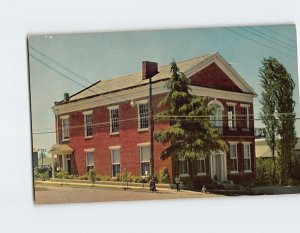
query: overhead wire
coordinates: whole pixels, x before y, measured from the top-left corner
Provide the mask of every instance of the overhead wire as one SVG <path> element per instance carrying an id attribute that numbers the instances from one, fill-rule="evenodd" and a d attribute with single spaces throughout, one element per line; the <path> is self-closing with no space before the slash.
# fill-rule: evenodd
<path id="1" fill-rule="evenodd" d="M 259 44 L 274 51 L 278 52 L 287 56 L 291 58 L 296 58 L 296 56 L 293 56 L 287 53 L 281 51 L 265 44 L 254 39 L 244 35 L 238 32 L 228 28 L 223 28 L 223 29 L 231 32 L 239 36 L 247 39 L 257 44 Z"/>

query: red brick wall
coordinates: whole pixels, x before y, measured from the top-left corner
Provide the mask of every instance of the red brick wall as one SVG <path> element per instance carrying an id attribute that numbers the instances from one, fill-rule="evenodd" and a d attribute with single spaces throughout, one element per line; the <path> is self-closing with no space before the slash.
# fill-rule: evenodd
<path id="1" fill-rule="evenodd" d="M 69 144 L 74 149 L 74 153 L 71 157 L 72 171 L 76 174 L 82 175 L 86 173 L 85 149 L 94 148 L 94 160 L 96 172 L 98 174 L 111 176 L 112 172 L 111 156 L 109 146 L 120 146 L 121 170 L 125 169 L 135 175 L 140 175 L 140 152 L 137 144 L 141 143 L 150 142 L 150 135 L 149 131 L 138 132 L 138 110 L 137 106 L 132 108 L 129 101 L 119 104 L 119 113 L 120 129 L 118 135 L 110 135 L 109 113 L 108 106 L 104 106 L 91 109 L 86 109 L 83 111 L 93 110 L 93 138 L 87 139 L 84 138 L 84 116 L 81 111 L 74 112 L 70 113 L 70 139 Z M 255 176 L 255 173 L 248 174 L 244 174 L 243 169 L 243 155 L 242 142 L 251 141 L 251 153 L 252 171 L 255 167 L 255 148 L 254 139 L 253 104 L 251 103 L 249 108 L 250 120 L 250 130 L 246 131 L 242 130 L 242 123 L 237 116 L 237 131 L 232 131 L 228 130 L 227 109 L 227 102 L 236 103 L 236 115 L 241 115 L 241 108 L 240 106 L 243 102 L 234 101 L 226 99 L 217 99 L 224 105 L 223 118 L 223 138 L 226 142 L 231 141 L 238 141 L 239 174 L 230 175 L 230 155 L 227 151 L 227 159 L 228 179 L 238 182 Z M 195 75 L 191 78 L 194 85 L 209 87 L 214 87 L 217 89 L 223 89 L 240 92 L 240 90 L 214 63 L 208 67 Z M 155 142 L 154 147 L 154 166 L 155 174 L 158 174 L 160 169 L 164 167 L 168 168 L 170 174 L 174 179 L 174 165 L 171 159 L 161 160 L 160 155 L 165 146 Z M 162 106 L 159 110 L 157 106 L 163 95 L 157 95 L 153 97 L 153 106 L 154 114 L 162 110 Z M 155 121 L 155 131 L 159 131 L 168 126 L 168 122 Z M 205 183 L 210 177 L 209 169 L 207 169 L 208 176 L 197 178 L 199 184 Z M 59 117 L 58 124 L 61 129 L 61 121 Z M 59 137 L 61 139 L 61 130 Z"/>
<path id="2" fill-rule="evenodd" d="M 223 90 L 238 92 L 242 92 L 240 88 L 214 63 L 212 63 L 212 64 L 195 74 L 190 78 L 192 82 L 192 85 L 196 85 L 198 86 L 216 89 Z"/>

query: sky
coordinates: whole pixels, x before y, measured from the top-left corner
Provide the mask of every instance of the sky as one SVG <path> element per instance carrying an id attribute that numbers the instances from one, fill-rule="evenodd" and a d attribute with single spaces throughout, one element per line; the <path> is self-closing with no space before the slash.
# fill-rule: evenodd
<path id="1" fill-rule="evenodd" d="M 179 61 L 215 52 L 219 52 L 248 83 L 258 94 L 254 101 L 254 110 L 255 118 L 259 118 L 259 113 L 261 106 L 259 102 L 261 90 L 259 83 L 258 73 L 263 58 L 274 57 L 285 66 L 295 82 L 294 98 L 296 102 L 295 112 L 297 117 L 300 117 L 300 110 L 299 106 L 296 37 L 296 30 L 294 25 L 275 25 L 269 26 L 234 27 L 228 28 L 202 28 L 144 31 L 111 32 L 72 34 L 29 35 L 28 40 L 32 126 L 34 148 L 44 148 L 49 149 L 55 142 L 55 117 L 51 108 L 55 101 L 63 100 L 63 94 L 67 92 L 73 94 L 97 81 L 109 79 L 141 71 L 142 61 L 147 60 L 158 62 L 159 66 L 169 64 L 172 60 Z M 296 125 L 298 137 L 300 135 L 300 124 L 298 119 Z M 258 119 L 255 123 L 255 127 L 263 127 Z"/>

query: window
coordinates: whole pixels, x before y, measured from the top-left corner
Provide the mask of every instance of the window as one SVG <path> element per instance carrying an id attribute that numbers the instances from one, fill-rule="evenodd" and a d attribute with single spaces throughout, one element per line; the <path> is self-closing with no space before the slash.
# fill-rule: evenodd
<path id="1" fill-rule="evenodd" d="M 244 151 L 244 171 L 251 171 L 251 157 L 250 148 L 250 144 L 245 144 L 243 145 Z"/>
<path id="2" fill-rule="evenodd" d="M 188 176 L 188 161 L 187 159 L 179 158 L 177 158 L 179 159 L 175 161 L 175 169 L 176 175 L 183 176 Z"/>
<path id="3" fill-rule="evenodd" d="M 206 171 L 205 158 L 198 158 L 197 161 L 197 175 L 202 175 L 206 174 Z"/>
<path id="4" fill-rule="evenodd" d="M 110 107 L 109 109 L 110 113 L 110 133 L 113 134 L 114 134 L 119 132 L 119 113 L 118 106 L 114 107 Z"/>
<path id="5" fill-rule="evenodd" d="M 69 116 L 63 116 L 61 117 L 62 123 L 62 140 L 64 141 L 69 140 Z"/>
<path id="6" fill-rule="evenodd" d="M 112 165 L 112 176 L 114 177 L 118 174 L 120 173 L 120 149 L 111 149 L 111 153 Z"/>
<path id="7" fill-rule="evenodd" d="M 94 151 L 86 151 L 86 171 L 88 172 L 89 170 L 94 168 Z"/>
<path id="8" fill-rule="evenodd" d="M 229 105 L 228 108 L 228 126 L 231 130 L 232 129 L 236 128 L 236 119 L 235 110 L 235 106 L 233 105 Z"/>
<path id="9" fill-rule="evenodd" d="M 141 174 L 142 176 L 146 174 L 146 170 L 149 175 L 150 169 L 150 146 L 146 145 L 148 146 L 140 146 L 140 156 L 141 170 Z"/>
<path id="10" fill-rule="evenodd" d="M 222 118 L 222 111 L 223 111 L 221 107 L 218 105 L 214 104 L 213 107 L 213 111 L 211 116 L 210 117 L 210 122 L 212 127 L 218 128 L 220 134 L 222 134 L 223 121 Z"/>
<path id="11" fill-rule="evenodd" d="M 237 149 L 237 144 L 230 144 L 230 154 L 231 168 L 231 172 L 236 173 L 234 172 L 238 172 L 238 164 Z"/>
<path id="12" fill-rule="evenodd" d="M 248 129 L 249 127 L 249 112 L 248 107 L 243 107 L 241 108 L 242 124 L 242 128 L 244 129 Z"/>
<path id="13" fill-rule="evenodd" d="M 93 135 L 93 123 L 92 112 L 90 111 L 88 112 L 84 112 L 84 119 L 85 133 L 85 137 L 92 137 Z"/>
<path id="14" fill-rule="evenodd" d="M 149 123 L 149 108 L 148 103 L 142 103 L 138 105 L 139 117 L 139 129 L 148 129 Z"/>

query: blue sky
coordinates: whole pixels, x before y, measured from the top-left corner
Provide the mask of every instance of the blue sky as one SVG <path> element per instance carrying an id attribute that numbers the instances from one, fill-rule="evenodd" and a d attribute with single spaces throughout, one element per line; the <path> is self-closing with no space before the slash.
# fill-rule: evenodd
<path id="1" fill-rule="evenodd" d="M 28 41 L 30 54 L 29 59 L 32 117 L 33 134 L 33 147 L 38 148 L 44 148 L 49 149 L 55 142 L 55 131 L 54 115 L 51 109 L 55 101 L 61 100 L 65 92 L 72 94 L 99 80 L 109 79 L 140 71 L 142 60 L 156 61 L 161 65 L 169 64 L 173 58 L 177 61 L 191 58 L 218 51 L 254 89 L 258 95 L 254 102 L 255 118 L 257 118 L 261 107 L 259 101 L 261 89 L 259 85 L 258 71 L 263 58 L 274 57 L 285 66 L 297 85 L 294 94 L 296 102 L 295 112 L 300 118 L 298 95 L 298 79 L 296 45 L 296 33 L 294 25 L 279 25 L 273 26 L 239 27 L 229 28 L 185 29 L 150 31 L 96 33 L 48 35 L 30 35 Z M 260 122 L 256 121 L 256 128 L 261 126 Z M 299 134 L 299 121 L 297 121 L 298 136 Z M 62 66 L 66 67 L 70 71 L 64 70 Z"/>

